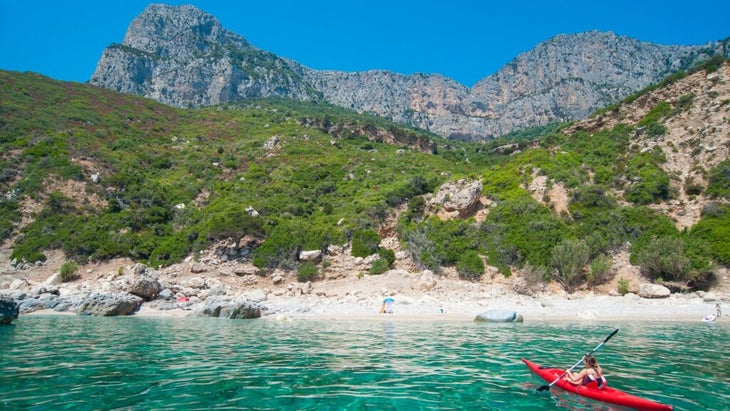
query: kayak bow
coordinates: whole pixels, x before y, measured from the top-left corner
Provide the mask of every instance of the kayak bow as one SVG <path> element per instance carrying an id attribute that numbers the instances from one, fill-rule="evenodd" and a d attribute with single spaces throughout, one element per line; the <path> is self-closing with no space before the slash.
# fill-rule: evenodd
<path id="1" fill-rule="evenodd" d="M 633 395 L 610 387 L 598 388 L 595 384 L 581 385 L 576 385 L 571 383 L 565 379 L 560 379 L 554 384 L 562 389 L 582 396 L 596 400 L 632 408 L 641 411 L 669 411 L 674 410 L 672 406 L 656 402 Z M 546 381 L 553 382 L 562 374 L 564 370 L 557 368 L 551 368 L 540 366 L 526 359 L 521 359 L 531 371 Z"/>

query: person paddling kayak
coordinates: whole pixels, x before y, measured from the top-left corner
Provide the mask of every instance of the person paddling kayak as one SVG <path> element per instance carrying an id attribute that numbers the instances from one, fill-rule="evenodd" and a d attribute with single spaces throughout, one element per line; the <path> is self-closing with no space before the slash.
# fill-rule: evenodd
<path id="1" fill-rule="evenodd" d="M 584 364 L 584 369 L 577 373 L 573 373 L 568 369 L 564 378 L 573 384 L 580 385 L 586 385 L 596 381 L 597 388 L 603 388 L 607 382 L 603 374 L 602 369 L 594 356 L 589 354 L 584 356 L 583 360 Z"/>

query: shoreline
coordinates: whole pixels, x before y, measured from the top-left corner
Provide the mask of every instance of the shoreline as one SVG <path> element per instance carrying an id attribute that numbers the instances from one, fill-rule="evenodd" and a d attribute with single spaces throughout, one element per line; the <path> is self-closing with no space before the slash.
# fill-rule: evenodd
<path id="1" fill-rule="evenodd" d="M 478 314 L 494 310 L 509 310 L 521 315 L 524 323 L 565 322 L 587 323 L 594 322 L 701 322 L 706 315 L 714 312 L 715 301 L 707 301 L 699 296 L 675 295 L 661 299 L 647 299 L 634 296 L 592 296 L 577 298 L 499 298 L 484 304 L 465 302 L 444 305 L 446 312 L 440 313 L 440 306 L 429 303 L 406 302 L 399 306 L 396 301 L 394 313 L 390 314 L 379 313 L 379 307 L 373 304 L 350 304 L 339 301 L 330 301 L 319 299 L 316 303 L 289 299 L 275 299 L 264 301 L 261 320 L 286 322 L 303 320 L 328 321 L 376 321 L 441 322 L 474 322 Z M 194 318 L 194 311 L 182 309 L 160 310 L 143 303 L 139 310 L 128 317 L 153 318 Z M 59 312 L 49 308 L 20 315 L 78 315 L 71 312 Z M 714 323 L 730 323 L 730 316 L 720 316 Z"/>
<path id="2" fill-rule="evenodd" d="M 569 294 L 553 282 L 545 283 L 540 292 L 525 293 L 524 281 L 518 273 L 506 277 L 491 271 L 478 281 L 463 281 L 452 269 L 436 275 L 427 270 L 419 272 L 400 268 L 378 275 L 358 275 L 365 263 L 346 255 L 333 256 L 330 260 L 340 268 L 331 268 L 332 274 L 313 282 L 299 282 L 292 272 L 275 271 L 265 276 L 255 275 L 251 264 L 227 263 L 206 259 L 204 264 L 189 262 L 156 270 L 124 260 L 85 267 L 80 278 L 70 282 L 60 282 L 54 263 L 34 268 L 27 272 L 0 273 L 0 294 L 21 295 L 37 299 L 40 305 L 57 297 L 66 298 L 86 295 L 90 293 L 134 295 L 147 300 L 131 316 L 153 318 L 193 317 L 208 304 L 220 302 L 242 303 L 261 309 L 261 319 L 276 321 L 314 320 L 327 321 L 366 321 L 473 322 L 478 315 L 495 310 L 510 311 L 520 315 L 525 323 L 554 322 L 701 322 L 706 315 L 716 313 L 715 303 L 720 303 L 726 315 L 718 318 L 716 322 L 730 322 L 730 277 L 724 268 L 719 274 L 717 286 L 711 290 L 672 294 L 668 289 L 658 293 L 641 292 L 645 282 L 638 274 L 638 269 L 627 264 L 628 255 L 624 253 L 617 257 L 617 272 L 612 282 L 590 289 L 582 289 Z M 19 315 L 77 315 L 73 312 L 59 312 L 52 309 L 55 305 L 47 304 Z M 618 279 L 628 279 L 630 285 L 628 294 L 621 295 L 616 291 Z M 393 314 L 380 314 L 385 297 L 394 299 Z M 133 289 L 146 284 L 148 289 Z M 181 297 L 185 303 L 175 303 Z"/>

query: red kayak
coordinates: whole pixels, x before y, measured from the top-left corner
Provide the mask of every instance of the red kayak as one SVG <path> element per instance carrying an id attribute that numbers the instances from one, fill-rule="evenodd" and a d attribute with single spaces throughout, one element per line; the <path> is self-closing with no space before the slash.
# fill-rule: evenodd
<path id="1" fill-rule="evenodd" d="M 554 385 L 572 393 L 596 400 L 619 405 L 642 411 L 663 410 L 673 410 L 672 406 L 659 403 L 638 397 L 616 389 L 605 386 L 599 389 L 595 383 L 584 385 L 576 385 L 571 383 L 565 379 L 560 379 Z M 549 383 L 551 383 L 564 373 L 563 369 L 543 367 L 525 359 L 521 359 L 531 371 L 539 376 Z"/>

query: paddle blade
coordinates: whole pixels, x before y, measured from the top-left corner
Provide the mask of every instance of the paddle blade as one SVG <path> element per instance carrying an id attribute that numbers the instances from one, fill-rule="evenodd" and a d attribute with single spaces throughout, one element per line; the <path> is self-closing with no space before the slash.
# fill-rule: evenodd
<path id="1" fill-rule="evenodd" d="M 539 387 L 537 391 L 540 392 L 546 391 L 550 389 L 550 385 L 544 385 L 540 387 Z"/>
<path id="2" fill-rule="evenodd" d="M 619 329 L 615 329 L 603 342 L 605 344 L 610 339 L 617 333 L 618 333 Z"/>

